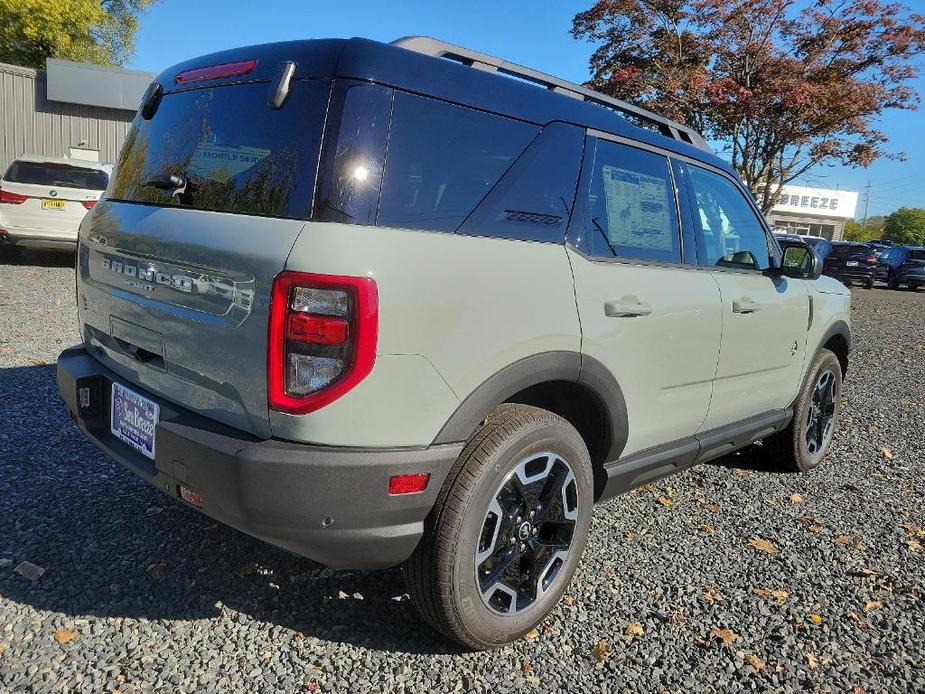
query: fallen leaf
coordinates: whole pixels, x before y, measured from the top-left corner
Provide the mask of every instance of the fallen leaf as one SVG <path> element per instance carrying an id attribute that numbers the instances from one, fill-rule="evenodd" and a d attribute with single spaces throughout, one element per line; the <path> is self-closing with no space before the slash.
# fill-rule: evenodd
<path id="1" fill-rule="evenodd" d="M 531 640 L 537 639 L 539 635 L 538 630 L 534 628 L 527 632 L 524 636 L 526 639 Z"/>
<path id="2" fill-rule="evenodd" d="M 627 531 L 625 535 L 625 536 L 627 540 L 632 541 L 636 539 L 637 535 L 635 532 L 631 531 Z"/>
<path id="3" fill-rule="evenodd" d="M 705 589 L 704 599 L 708 602 L 718 602 L 723 600 L 724 596 L 712 586 L 706 586 Z"/>
<path id="4" fill-rule="evenodd" d="M 730 630 L 713 627 L 710 632 L 710 637 L 722 641 L 726 644 L 730 644 L 737 639 L 737 635 Z"/>
<path id="5" fill-rule="evenodd" d="M 747 654 L 745 657 L 746 662 L 754 668 L 758 670 L 762 670 L 765 667 L 766 663 L 764 660 L 757 656 L 752 654 Z"/>
<path id="6" fill-rule="evenodd" d="M 716 513 L 720 510 L 717 504 L 710 502 L 703 502 L 703 508 L 713 513 Z"/>
<path id="7" fill-rule="evenodd" d="M 879 426 L 875 425 L 870 425 L 868 428 L 868 432 L 872 433 L 876 433 L 880 431 L 880 430 Z"/>
<path id="8" fill-rule="evenodd" d="M 873 577 L 877 575 L 877 571 L 867 567 L 865 567 L 854 573 L 863 578 Z"/>
<path id="9" fill-rule="evenodd" d="M 779 604 L 783 604 L 789 596 L 789 594 L 786 590 L 780 589 L 754 588 L 752 592 L 758 596 L 775 598 Z"/>
<path id="10" fill-rule="evenodd" d="M 916 552 L 921 551 L 922 547 L 921 543 L 916 540 L 912 539 L 905 539 L 903 541 L 911 551 L 915 551 Z"/>
<path id="11" fill-rule="evenodd" d="M 925 537 L 925 530 L 913 523 L 908 523 L 901 526 L 907 533 L 914 536 Z"/>
<path id="12" fill-rule="evenodd" d="M 603 663 L 607 656 L 609 651 L 609 644 L 604 640 L 599 640 L 592 649 L 591 654 L 595 663 Z"/>
<path id="13" fill-rule="evenodd" d="M 525 678 L 528 683 L 534 688 L 538 688 L 541 682 L 540 678 L 533 674 L 528 674 Z"/>
<path id="14" fill-rule="evenodd" d="M 566 605 L 571 606 L 574 604 L 574 597 L 570 595 L 566 595 L 565 597 L 564 595 L 564 601 Z"/>
<path id="15" fill-rule="evenodd" d="M 709 534 L 715 534 L 715 529 L 712 525 L 704 523 L 699 526 L 699 531 Z"/>
<path id="16" fill-rule="evenodd" d="M 812 514 L 805 514 L 800 516 L 795 519 L 799 522 L 809 525 L 824 525 L 824 520 L 817 516 Z"/>
<path id="17" fill-rule="evenodd" d="M 849 545 L 852 543 L 852 539 L 846 536 L 840 535 L 834 538 L 834 543 L 840 545 L 844 546 Z"/>
<path id="18" fill-rule="evenodd" d="M 871 600 L 866 602 L 864 609 L 864 613 L 869 613 L 878 609 L 882 607 L 882 602 L 873 600 Z"/>
<path id="19" fill-rule="evenodd" d="M 657 500 L 658 503 L 663 506 L 671 506 L 673 503 L 671 499 L 667 497 L 663 496 L 659 496 Z"/>
<path id="20" fill-rule="evenodd" d="M 630 640 L 635 637 L 640 637 L 644 635 L 644 629 L 642 625 L 638 623 L 630 623 L 626 628 L 624 633 L 626 637 Z"/>
<path id="21" fill-rule="evenodd" d="M 59 644 L 65 644 L 75 639 L 79 635 L 76 631 L 65 629 L 56 629 L 53 635 L 54 640 Z"/>
<path id="22" fill-rule="evenodd" d="M 778 553 L 778 549 L 771 541 L 760 538 L 752 538 L 747 541 L 753 548 L 771 555 L 774 555 Z"/>
<path id="23" fill-rule="evenodd" d="M 28 561 L 23 561 L 14 568 L 14 572 L 31 581 L 36 581 L 45 573 L 45 569 Z"/>
<path id="24" fill-rule="evenodd" d="M 744 477 L 748 476 L 749 472 L 750 471 L 740 468 L 735 468 L 735 473 L 737 476 Z"/>
<path id="25" fill-rule="evenodd" d="M 890 460 L 894 459 L 893 453 L 890 448 L 885 447 L 881 447 L 880 451 L 885 459 Z"/>
<path id="26" fill-rule="evenodd" d="M 823 621 L 823 617 L 816 613 L 810 613 L 808 619 L 815 624 L 821 624 Z"/>
<path id="27" fill-rule="evenodd" d="M 789 500 L 794 504 L 798 504 L 804 501 L 803 496 L 798 493 L 794 493 L 790 495 Z"/>
<path id="28" fill-rule="evenodd" d="M 818 660 L 813 654 L 809 652 L 805 652 L 804 655 L 808 665 L 812 669 L 816 669 L 818 666 Z"/>
<path id="29" fill-rule="evenodd" d="M 521 670 L 525 675 L 532 673 L 532 665 L 528 659 L 523 659 L 521 662 Z"/>

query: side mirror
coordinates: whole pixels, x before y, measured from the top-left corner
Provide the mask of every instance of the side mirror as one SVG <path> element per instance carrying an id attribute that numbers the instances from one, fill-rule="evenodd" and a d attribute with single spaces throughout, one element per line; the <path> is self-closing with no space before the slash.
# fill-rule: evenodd
<path id="1" fill-rule="evenodd" d="M 822 274 L 823 264 L 819 256 L 811 246 L 801 241 L 787 239 L 778 241 L 783 251 L 780 267 L 778 269 L 781 275 L 794 278 L 814 280 L 819 278 Z"/>

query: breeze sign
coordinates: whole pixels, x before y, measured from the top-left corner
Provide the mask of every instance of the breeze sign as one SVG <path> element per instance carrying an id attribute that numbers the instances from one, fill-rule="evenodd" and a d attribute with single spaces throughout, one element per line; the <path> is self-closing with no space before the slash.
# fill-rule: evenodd
<path id="1" fill-rule="evenodd" d="M 833 217 L 849 219 L 854 217 L 857 204 L 858 193 L 839 190 L 819 189 L 800 186 L 784 186 L 772 211 L 797 213 L 810 216 Z"/>

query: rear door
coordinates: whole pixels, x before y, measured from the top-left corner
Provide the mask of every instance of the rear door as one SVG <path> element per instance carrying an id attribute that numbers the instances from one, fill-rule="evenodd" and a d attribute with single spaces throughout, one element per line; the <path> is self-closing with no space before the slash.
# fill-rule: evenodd
<path id="1" fill-rule="evenodd" d="M 9 227 L 37 230 L 72 232 L 71 240 L 84 216 L 93 205 L 107 185 L 108 177 L 105 172 L 95 168 L 60 162 L 45 162 L 18 160 L 12 163 L 0 182 L 0 188 L 5 193 L 1 212 L 3 224 Z"/>
<path id="2" fill-rule="evenodd" d="M 790 405 L 797 392 L 802 372 L 809 315 L 808 291 L 804 282 L 771 273 L 771 237 L 742 188 L 723 173 L 691 165 L 685 165 L 688 194 L 704 274 L 712 278 L 719 287 L 722 303 L 722 342 L 711 404 L 701 430 L 708 430 Z"/>
<path id="3" fill-rule="evenodd" d="M 79 309 L 85 339 L 94 355 L 130 381 L 169 400 L 259 436 L 269 436 L 266 377 L 268 313 L 272 280 L 283 268 L 291 248 L 310 213 L 330 81 L 296 79 L 281 109 L 268 106 L 269 83 L 257 82 L 166 92 L 150 121 L 138 116 L 128 135 L 106 197 L 93 210 L 81 227 L 79 257 Z M 185 176 L 189 184 L 181 195 L 146 184 L 154 176 Z"/>
<path id="4" fill-rule="evenodd" d="M 718 286 L 710 275 L 697 269 L 694 244 L 682 242 L 672 166 L 666 156 L 613 141 L 591 138 L 585 156 L 585 165 L 570 233 L 569 255 L 573 269 L 582 336 L 582 352 L 604 364 L 620 384 L 628 409 L 629 433 L 624 455 L 691 436 L 697 431 L 708 411 L 720 347 L 721 307 Z"/>

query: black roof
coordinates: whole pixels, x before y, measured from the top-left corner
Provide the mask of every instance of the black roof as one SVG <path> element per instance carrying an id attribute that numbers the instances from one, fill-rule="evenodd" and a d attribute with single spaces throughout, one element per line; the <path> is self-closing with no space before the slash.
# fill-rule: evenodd
<path id="1" fill-rule="evenodd" d="M 296 62 L 295 78 L 349 78 L 373 82 L 541 125 L 557 120 L 626 137 L 702 161 L 735 175 L 731 166 L 721 159 L 693 145 L 635 125 L 610 108 L 578 99 L 502 75 L 473 68 L 455 61 L 433 57 L 392 45 L 361 38 L 300 40 L 241 47 L 197 57 L 165 69 L 156 79 L 167 92 L 179 90 L 174 82 L 176 74 L 185 70 L 231 62 L 256 59 L 257 63 L 253 71 L 246 76 L 196 82 L 181 89 L 197 88 L 208 85 L 272 79 L 281 61 Z"/>

